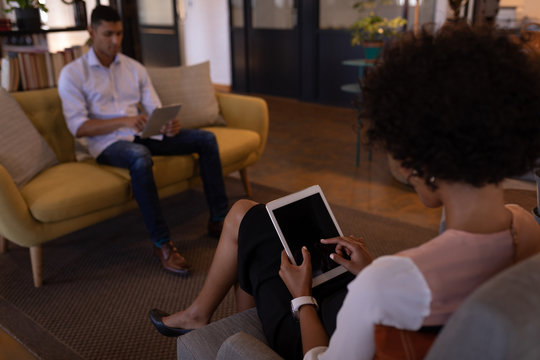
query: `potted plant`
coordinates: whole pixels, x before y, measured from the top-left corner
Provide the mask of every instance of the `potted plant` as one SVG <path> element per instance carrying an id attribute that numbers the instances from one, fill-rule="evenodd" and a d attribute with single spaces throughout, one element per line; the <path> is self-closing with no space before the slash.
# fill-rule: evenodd
<path id="1" fill-rule="evenodd" d="M 41 28 L 41 23 L 39 11 L 41 10 L 47 12 L 48 10 L 46 6 L 37 0 L 7 0 L 8 8 L 3 11 L 7 13 L 15 10 L 16 21 L 19 30 L 25 30 L 29 31 L 38 30 Z M 14 4 L 18 4 L 17 8 Z"/>
<path id="2" fill-rule="evenodd" d="M 367 16 L 362 16 L 350 26 L 351 34 L 351 43 L 354 47 L 359 45 L 363 46 L 366 59 L 375 59 L 381 50 L 385 40 L 401 35 L 400 29 L 407 23 L 407 20 L 399 16 L 389 20 L 375 13 L 372 9 L 376 6 L 378 2 L 382 5 L 392 4 L 392 0 L 360 0 L 354 4 L 354 8 L 363 14 L 366 10 L 370 10 Z"/>

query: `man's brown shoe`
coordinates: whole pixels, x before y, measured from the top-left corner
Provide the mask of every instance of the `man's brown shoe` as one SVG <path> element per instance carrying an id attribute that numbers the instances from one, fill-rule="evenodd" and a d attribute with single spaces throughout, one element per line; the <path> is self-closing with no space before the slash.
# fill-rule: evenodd
<path id="1" fill-rule="evenodd" d="M 161 245 L 161 249 L 155 245 L 153 246 L 154 254 L 158 257 L 161 262 L 163 267 L 167 270 L 175 273 L 185 275 L 188 273 L 190 266 L 184 257 L 180 254 L 172 241 L 170 241 Z"/>

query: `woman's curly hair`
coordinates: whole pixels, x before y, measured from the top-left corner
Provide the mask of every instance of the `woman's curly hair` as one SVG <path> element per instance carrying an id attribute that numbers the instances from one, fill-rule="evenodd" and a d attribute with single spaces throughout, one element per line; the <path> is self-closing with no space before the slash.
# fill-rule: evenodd
<path id="1" fill-rule="evenodd" d="M 425 29 L 418 35 L 408 34 L 398 41 L 388 44 L 376 66 L 365 77 L 362 84 L 362 112 L 369 121 L 368 135 L 371 142 L 379 143 L 407 168 L 416 169 L 427 181 L 430 177 L 455 182 L 464 182 L 478 187 L 501 182 L 506 177 L 521 175 L 538 165 L 540 157 L 540 65 L 534 66 L 532 58 L 523 52 L 519 44 L 487 27 L 471 27 L 463 24 L 445 26 L 435 34 Z"/>

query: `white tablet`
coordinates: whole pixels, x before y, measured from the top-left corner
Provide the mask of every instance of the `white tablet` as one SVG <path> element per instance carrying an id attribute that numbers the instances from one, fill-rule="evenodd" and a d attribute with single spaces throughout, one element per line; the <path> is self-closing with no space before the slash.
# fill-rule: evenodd
<path id="1" fill-rule="evenodd" d="M 317 184 L 305 189 L 270 202 L 266 206 L 268 213 L 287 254 L 293 264 L 301 264 L 303 260 L 301 250 L 302 246 L 306 246 L 311 254 L 313 277 L 313 288 L 347 271 L 343 266 L 339 265 L 330 259 L 329 255 L 335 252 L 335 245 L 325 245 L 321 243 L 320 239 L 342 236 L 342 232 L 331 210 L 321 189 Z"/>
<path id="2" fill-rule="evenodd" d="M 181 105 L 177 104 L 173 105 L 170 105 L 157 108 L 153 111 L 144 128 L 141 133 L 140 137 L 145 138 L 156 135 L 159 135 L 162 127 L 164 125 L 171 120 L 172 120 L 178 115 Z"/>

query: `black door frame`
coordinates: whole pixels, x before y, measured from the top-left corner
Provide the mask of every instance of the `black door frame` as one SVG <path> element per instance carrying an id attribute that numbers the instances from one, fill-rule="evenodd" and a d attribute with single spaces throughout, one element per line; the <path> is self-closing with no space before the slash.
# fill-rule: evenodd
<path id="1" fill-rule="evenodd" d="M 122 53 L 139 61 L 142 62 L 142 52 L 140 44 L 140 36 L 138 18 L 138 13 L 137 0 L 110 0 L 110 6 L 118 11 L 121 17 L 123 25 L 123 32 Z M 99 5 L 99 0 L 96 4 Z"/>
<path id="2" fill-rule="evenodd" d="M 317 67 L 317 52 L 318 13 L 319 5 L 317 0 L 297 0 L 299 40 L 298 76 L 299 88 L 298 99 L 306 101 L 314 101 L 317 97 Z M 251 0 L 243 0 L 243 20 L 244 24 L 243 28 L 233 28 L 233 18 L 229 15 L 230 25 L 231 59 L 232 71 L 232 87 L 234 91 L 249 93 L 253 90 L 250 84 L 249 52 L 250 48 L 249 29 L 251 26 Z M 229 1 L 229 14 L 232 14 L 232 5 L 230 0 Z"/>
<path id="3" fill-rule="evenodd" d="M 177 0 L 168 0 L 172 1 L 173 13 L 173 25 L 141 25 L 139 22 L 139 33 L 141 48 L 142 63 L 148 66 L 160 67 L 165 66 L 180 66 L 184 60 L 181 53 L 180 42 L 184 40 L 180 38 L 180 17 L 178 13 Z"/>

